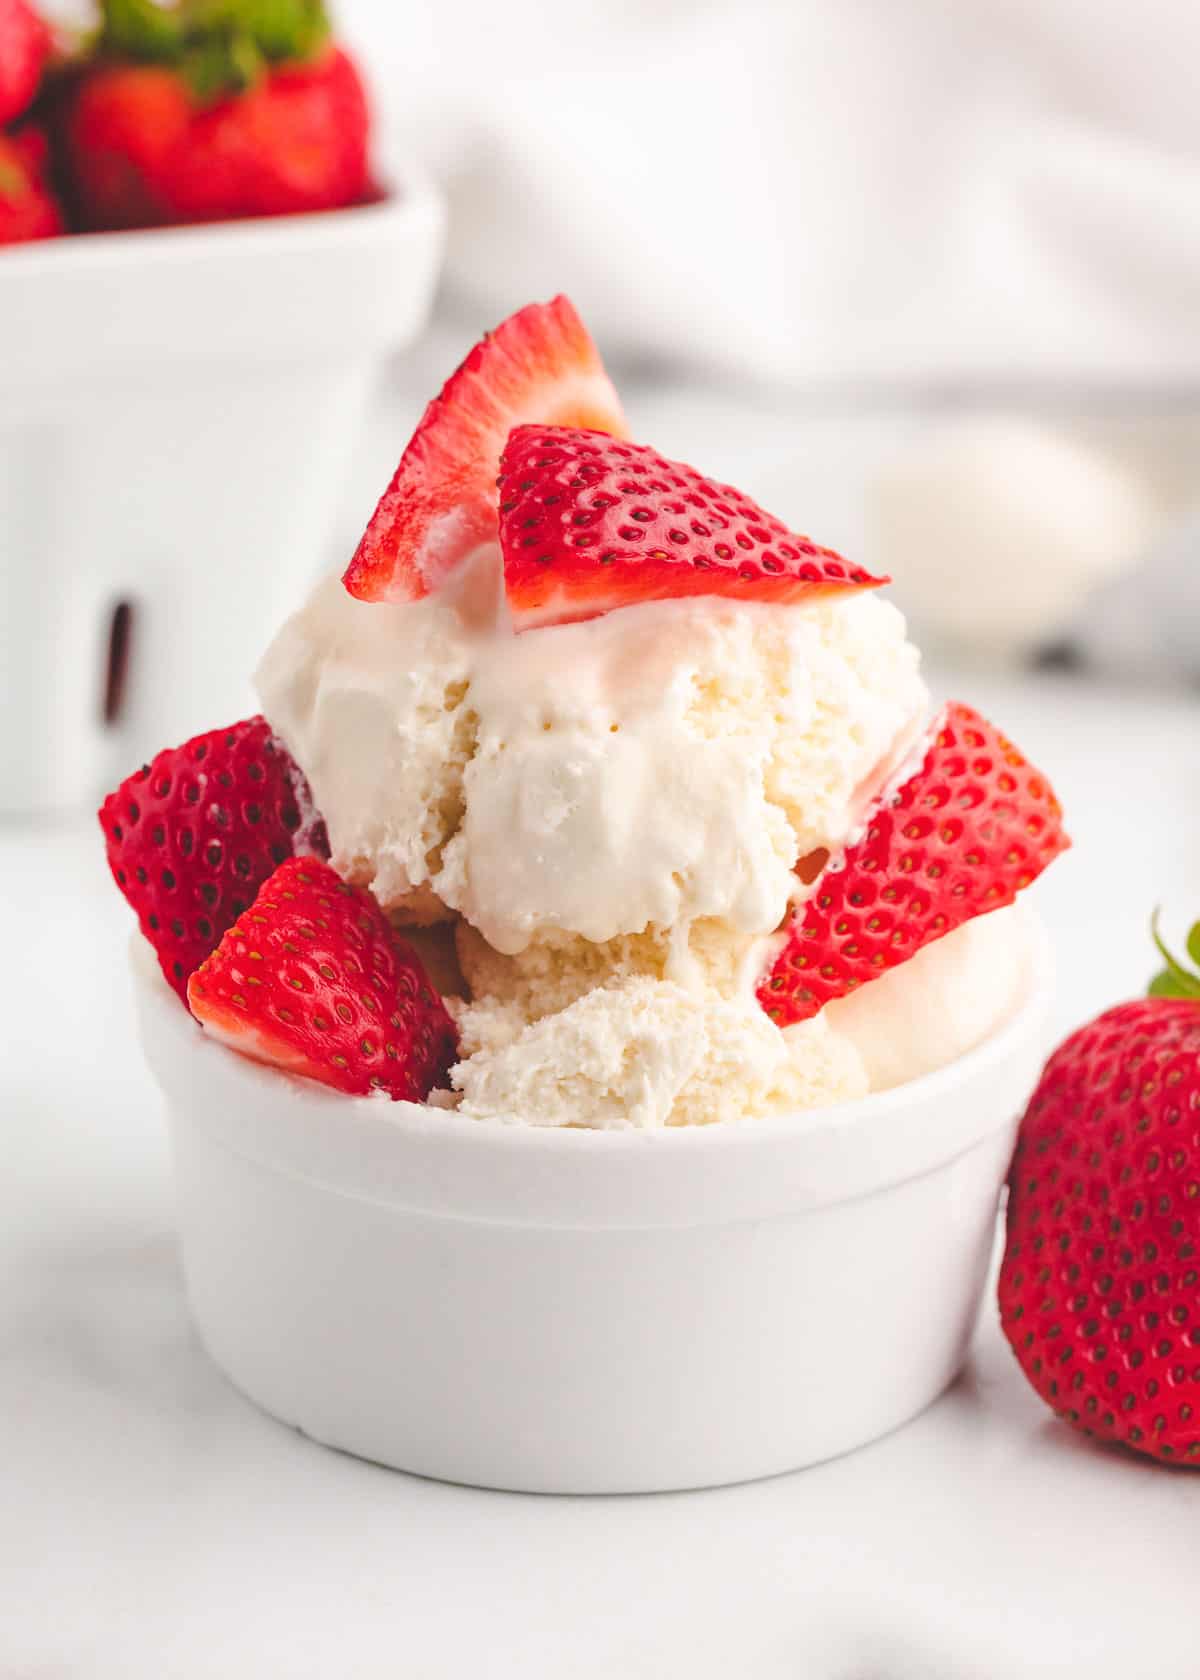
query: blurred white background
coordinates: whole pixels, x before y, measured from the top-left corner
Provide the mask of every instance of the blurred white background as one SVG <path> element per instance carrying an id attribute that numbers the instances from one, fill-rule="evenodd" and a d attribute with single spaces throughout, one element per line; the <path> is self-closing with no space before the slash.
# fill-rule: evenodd
<path id="1" fill-rule="evenodd" d="M 390 137 L 429 162 L 452 196 L 447 282 L 486 313 L 553 288 L 570 290 L 611 349 L 770 385 L 785 381 L 808 392 L 1052 380 L 1153 392 L 1188 389 L 1200 376 L 1200 131 L 1194 79 L 1200 20 L 1189 0 L 1153 0 L 1135 9 L 1105 0 L 749 0 L 660 0 L 557 8 L 550 27 L 542 5 L 342 0 L 341 17 L 370 64 Z"/>

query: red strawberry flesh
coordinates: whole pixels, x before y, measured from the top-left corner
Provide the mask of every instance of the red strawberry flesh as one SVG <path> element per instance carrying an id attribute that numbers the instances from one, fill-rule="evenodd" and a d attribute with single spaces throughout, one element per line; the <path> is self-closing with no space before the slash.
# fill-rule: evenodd
<path id="1" fill-rule="evenodd" d="M 304 778 L 261 716 L 195 737 L 178 748 L 165 749 L 106 798 L 99 812 L 110 868 L 120 890 L 137 914 L 141 930 L 155 950 L 165 978 L 186 1002 L 187 979 L 218 943 L 225 930 L 250 906 L 260 886 L 284 860 L 299 852 L 327 852 L 323 825 L 314 816 Z"/>
<path id="2" fill-rule="evenodd" d="M 0 246 L 55 237 L 64 231 L 61 210 L 47 182 L 44 135 L 35 127 L 28 125 L 17 135 L 0 135 Z"/>
<path id="3" fill-rule="evenodd" d="M 809 897 L 798 906 L 784 931 L 784 944 L 757 990 L 760 1004 L 781 1027 L 814 1016 L 825 1004 L 871 981 L 975 916 L 1007 905 L 1070 844 L 1061 824 L 1061 808 L 1048 782 L 993 725 L 967 706 L 953 702 L 943 713 L 920 769 L 874 811 L 864 837 L 820 875 Z"/>
<path id="4" fill-rule="evenodd" d="M 562 295 L 546 304 L 532 304 L 517 312 L 477 344 L 425 411 L 343 577 L 349 593 L 368 601 L 417 599 L 433 590 L 474 550 L 497 537 L 496 480 L 502 451 L 512 429 L 528 421 L 585 426 L 624 437 L 625 425 L 621 405 L 592 340 L 570 301 Z"/>
<path id="5" fill-rule="evenodd" d="M 745 495 L 643 445 L 619 441 L 592 431 L 543 424 L 515 428 L 502 455 L 500 475 L 500 536 L 509 604 L 517 630 L 588 619 L 620 607 L 656 599 L 718 595 L 773 603 L 793 603 L 827 593 L 873 587 L 885 582 L 792 531 Z"/>
<path id="6" fill-rule="evenodd" d="M 52 43 L 50 30 L 38 12 L 25 0 L 0 0 L 0 126 L 7 125 L 23 113 L 35 96 Z"/>
<path id="7" fill-rule="evenodd" d="M 1002 1328 L 1029 1383 L 1063 1420 L 1086 1432 L 1171 1463 L 1200 1468 L 1200 1005 L 1193 999 L 1155 997 L 1117 1006 L 1074 1034 L 1051 1056 L 1024 1117 L 1009 1177 L 1006 1248 L 997 1286 Z"/>
<path id="8" fill-rule="evenodd" d="M 443 1079 L 457 1052 L 456 1030 L 415 952 L 393 929 L 369 891 L 345 884 L 331 867 L 313 858 L 287 860 L 262 887 L 254 903 L 224 935 L 219 946 L 189 980 L 190 1008 L 207 1030 L 241 1053 L 354 1096 L 383 1091 L 395 1100 L 422 1101 Z"/>

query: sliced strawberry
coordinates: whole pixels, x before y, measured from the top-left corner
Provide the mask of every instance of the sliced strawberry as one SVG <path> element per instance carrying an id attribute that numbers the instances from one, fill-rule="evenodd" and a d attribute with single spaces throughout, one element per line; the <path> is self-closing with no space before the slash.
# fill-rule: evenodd
<path id="1" fill-rule="evenodd" d="M 584 426 L 625 437 L 626 429 L 620 402 L 591 338 L 570 301 L 560 295 L 547 304 L 531 304 L 510 317 L 475 347 L 424 413 L 343 577 L 350 594 L 371 601 L 416 599 L 430 592 L 474 549 L 497 536 L 495 479 L 509 431 L 527 421 Z"/>
<path id="2" fill-rule="evenodd" d="M 322 822 L 314 815 L 306 780 L 261 716 L 195 737 L 178 748 L 165 749 L 106 798 L 98 816 L 105 833 L 108 862 L 119 888 L 137 914 L 142 931 L 155 950 L 165 978 L 186 1002 L 187 979 L 213 949 L 227 928 L 250 906 L 259 887 L 283 861 L 296 854 L 329 852 Z"/>
<path id="3" fill-rule="evenodd" d="M 719 595 L 759 601 L 792 602 L 835 591 L 876 586 L 884 582 L 789 529 L 746 496 L 642 445 L 616 441 L 592 431 L 531 424 L 514 430 L 502 455 L 500 477 L 500 535 L 508 597 L 516 629 L 583 620 L 640 601 L 698 595 Z"/>
<path id="4" fill-rule="evenodd" d="M 979 914 L 1007 905 L 1070 843 L 1061 825 L 1061 807 L 1048 783 L 994 727 L 969 707 L 954 702 L 944 711 L 921 768 L 875 811 L 864 837 L 821 874 L 813 894 L 798 907 L 786 929 L 786 942 L 758 989 L 759 1003 L 781 1027 L 815 1015 L 822 1007 L 914 956 L 921 948 Z"/>
<path id="5" fill-rule="evenodd" d="M 457 1032 L 415 952 L 394 930 L 370 892 L 345 884 L 330 866 L 314 859 L 293 858 L 282 864 L 262 887 L 251 909 L 240 917 L 188 983 L 188 997 L 193 1013 L 209 1031 L 243 1054 L 358 1096 L 382 1090 L 396 1100 L 422 1101 L 444 1078 L 457 1053 Z"/>

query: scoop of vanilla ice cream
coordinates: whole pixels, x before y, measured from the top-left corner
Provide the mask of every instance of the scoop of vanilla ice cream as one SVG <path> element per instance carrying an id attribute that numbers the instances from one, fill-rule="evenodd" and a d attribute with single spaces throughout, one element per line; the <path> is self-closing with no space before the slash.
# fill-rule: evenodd
<path id="1" fill-rule="evenodd" d="M 316 807 L 326 819 L 333 867 L 347 880 L 370 886 L 383 905 L 428 922 L 446 913 L 429 884 L 440 867 L 441 849 L 458 824 L 462 808 L 462 772 L 473 746 L 473 718 L 464 701 L 471 671 L 472 637 L 454 609 L 432 599 L 402 604 L 368 604 L 351 597 L 336 576 L 320 583 L 303 608 L 282 626 L 254 677 L 266 717 L 307 777 Z"/>
<path id="2" fill-rule="evenodd" d="M 784 608 L 716 599 L 665 600 L 626 608 L 590 621 L 525 633 L 517 644 L 492 637 L 476 658 L 467 699 L 478 720 L 475 751 L 463 774 L 463 821 L 444 851 L 435 889 L 500 952 L 513 955 L 547 933 L 569 933 L 598 944 L 653 928 L 678 930 L 699 919 L 716 919 L 743 936 L 762 936 L 778 926 L 795 886 L 794 865 L 803 852 L 841 843 L 861 813 L 865 790 L 912 741 L 927 698 L 900 615 L 887 602 L 862 595 Z"/>
<path id="3" fill-rule="evenodd" d="M 866 1093 L 867 1079 L 857 1052 L 820 1017 L 785 1037 L 752 1002 L 730 1001 L 636 975 L 591 989 L 560 1012 L 526 1025 L 519 1005 L 498 998 L 457 1009 L 464 1058 L 451 1072 L 451 1083 L 461 1093 L 460 1112 L 472 1117 L 602 1129 L 703 1124 L 772 1114 L 845 1101 Z"/>
<path id="4" fill-rule="evenodd" d="M 329 829 L 333 865 L 350 879 L 370 884 L 383 905 L 429 920 L 451 906 L 499 952 L 514 955 L 540 937 L 564 933 L 599 944 L 652 928 L 673 930 L 682 950 L 688 924 L 709 918 L 744 938 L 768 934 L 779 924 L 795 886 L 794 865 L 808 850 L 839 845 L 857 821 L 868 793 L 912 744 L 928 698 L 900 614 L 886 602 L 865 593 L 790 608 L 706 598 L 635 605 L 584 623 L 513 634 L 494 624 L 469 626 L 443 598 L 396 605 L 358 603 L 330 579 L 280 632 L 256 674 L 264 712 L 303 770 Z"/>
<path id="5" fill-rule="evenodd" d="M 1032 932 L 1026 909 L 1018 903 L 972 919 L 859 990 L 827 1005 L 822 1014 L 832 1030 L 855 1046 L 874 1090 L 888 1089 L 941 1067 L 978 1045 L 1014 1013 L 1027 990 Z M 785 1039 L 803 1027 L 784 1028 Z"/>
<path id="6" fill-rule="evenodd" d="M 306 774 L 329 831 L 334 868 L 370 888 L 399 923 L 456 919 L 457 960 L 473 1001 L 458 1006 L 463 1055 L 453 1078 L 464 1112 L 553 1125 L 691 1124 L 844 1100 L 866 1090 L 867 1076 L 854 1044 L 818 1019 L 783 1036 L 752 1000 L 766 945 L 798 890 L 797 860 L 818 848 L 837 849 L 855 830 L 872 796 L 918 741 L 928 698 L 899 612 L 875 595 L 857 594 L 787 608 L 711 598 L 644 603 L 583 623 L 512 634 L 499 611 L 460 612 L 447 596 L 401 605 L 360 604 L 331 578 L 280 632 L 256 674 L 264 713 Z M 448 984 L 460 975 L 442 937 L 433 953 Z"/>

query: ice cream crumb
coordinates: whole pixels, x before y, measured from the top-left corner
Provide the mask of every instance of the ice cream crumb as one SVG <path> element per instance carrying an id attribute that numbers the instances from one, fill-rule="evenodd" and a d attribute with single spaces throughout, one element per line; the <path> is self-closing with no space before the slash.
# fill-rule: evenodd
<path id="1" fill-rule="evenodd" d="M 458 960 L 473 997 L 497 996 L 515 1000 L 530 1021 L 565 1008 L 593 987 L 633 976 L 674 980 L 692 990 L 703 986 L 726 998 L 753 991 L 753 984 L 744 984 L 744 970 L 753 941 L 711 917 L 671 930 L 654 928 L 599 943 L 568 935 L 549 933 L 512 956 L 495 951 L 469 923 L 461 919 L 455 929 Z"/>
<path id="2" fill-rule="evenodd" d="M 512 1001 L 487 999 L 457 1010 L 465 1057 L 451 1072 L 451 1083 L 463 1095 L 459 1111 L 470 1117 L 600 1129 L 702 1124 L 759 1117 L 850 1100 L 866 1093 L 866 1073 L 854 1048 L 819 1019 L 787 1040 L 755 1005 L 692 992 L 672 983 L 635 975 L 591 989 L 562 1010 L 526 1025 Z"/>

